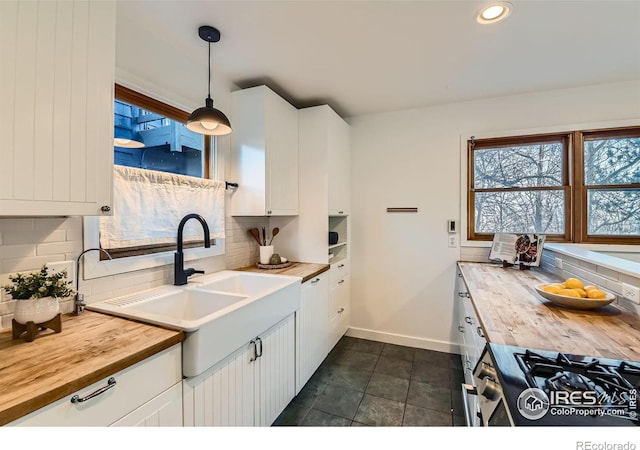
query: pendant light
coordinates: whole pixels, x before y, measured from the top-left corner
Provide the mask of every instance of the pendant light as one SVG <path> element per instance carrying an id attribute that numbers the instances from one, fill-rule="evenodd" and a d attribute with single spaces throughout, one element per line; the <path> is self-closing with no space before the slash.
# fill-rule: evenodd
<path id="1" fill-rule="evenodd" d="M 231 133 L 232 129 L 229 121 L 225 114 L 213 107 L 213 100 L 210 95 L 211 87 L 211 42 L 218 42 L 220 39 L 220 33 L 216 28 L 209 26 L 201 26 L 198 31 L 199 37 L 208 43 L 209 51 L 208 92 L 208 96 L 205 100 L 205 106 L 197 109 L 191 113 L 187 121 L 187 128 L 196 133 L 207 135 L 225 135 Z"/>

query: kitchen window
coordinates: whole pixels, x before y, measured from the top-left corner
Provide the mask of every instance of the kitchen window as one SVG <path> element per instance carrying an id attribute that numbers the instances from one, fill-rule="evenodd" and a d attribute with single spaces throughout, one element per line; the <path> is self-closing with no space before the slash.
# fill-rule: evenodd
<path id="1" fill-rule="evenodd" d="M 224 226 L 224 182 L 215 180 L 217 172 L 215 140 L 210 137 L 192 133 L 184 127 L 189 113 L 122 86 L 115 84 L 114 121 L 114 138 L 125 140 L 115 142 L 126 144 L 127 139 L 144 143 L 142 148 L 114 147 L 114 180 L 113 217 L 84 217 L 84 248 L 105 248 L 115 259 L 107 261 L 100 251 L 87 253 L 84 258 L 84 279 L 90 279 L 172 264 L 179 219 L 172 217 L 194 212 L 205 216 L 211 231 L 211 248 L 203 248 L 202 228 L 194 221 L 190 221 L 185 228 L 185 261 L 223 255 L 225 251 Z M 153 208 L 150 213 L 136 216 L 137 210 Z M 126 195 L 118 194 L 118 189 L 123 187 Z M 104 220 L 114 219 L 120 211 L 118 219 L 108 223 Z M 163 201 L 167 194 L 173 203 Z"/>
<path id="2" fill-rule="evenodd" d="M 481 139 L 469 139 L 467 143 L 468 179 L 467 206 L 467 240 L 490 241 L 496 232 L 545 234 L 548 241 L 585 243 L 636 244 L 640 235 L 640 127 L 625 128 Z"/>

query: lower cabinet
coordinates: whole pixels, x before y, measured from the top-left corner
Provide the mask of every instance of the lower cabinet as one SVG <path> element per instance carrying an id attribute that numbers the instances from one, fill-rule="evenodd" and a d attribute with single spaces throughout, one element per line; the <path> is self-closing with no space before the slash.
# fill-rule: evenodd
<path id="1" fill-rule="evenodd" d="M 198 376 L 183 380 L 183 410 L 185 426 L 270 426 L 295 395 L 295 314 L 292 314 L 261 334 L 214 366 Z"/>
<path id="2" fill-rule="evenodd" d="M 79 391 L 29 414 L 7 425 L 10 426 L 104 426 L 117 425 L 121 426 L 142 425 L 182 426 L 182 384 L 181 346 L 178 344 Z"/>
<path id="3" fill-rule="evenodd" d="M 336 274 L 330 273 L 330 285 L 328 318 L 329 322 L 328 331 L 328 352 L 332 349 L 349 328 L 350 318 L 350 274 Z M 331 271 L 335 270 L 332 266 Z"/>
<path id="4" fill-rule="evenodd" d="M 302 284 L 301 295 L 301 307 L 296 313 L 296 357 L 297 361 L 296 374 L 296 394 L 301 390 L 325 358 L 328 352 L 327 340 L 328 336 L 328 274 L 324 273 Z"/>

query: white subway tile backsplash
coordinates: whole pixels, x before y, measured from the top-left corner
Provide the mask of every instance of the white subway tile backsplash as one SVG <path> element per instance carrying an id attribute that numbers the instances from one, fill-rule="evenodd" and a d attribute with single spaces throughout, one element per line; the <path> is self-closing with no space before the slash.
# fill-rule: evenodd
<path id="1" fill-rule="evenodd" d="M 634 277 L 620 272 L 619 277 L 619 281 L 633 286 L 640 287 L 640 277 Z"/>
<path id="2" fill-rule="evenodd" d="M 17 231 L 27 233 L 34 230 L 34 223 L 35 219 L 31 218 L 14 218 L 12 219 L 0 219 L 0 231 L 6 232 L 9 231 Z"/>
<path id="3" fill-rule="evenodd" d="M 55 255 L 29 257 L 25 258 L 9 259 L 0 260 L 0 271 L 3 273 L 10 273 L 30 271 L 35 271 L 40 269 L 45 264 L 49 262 L 66 260 L 64 254 L 53 254 Z"/>
<path id="4" fill-rule="evenodd" d="M 9 259 L 22 258 L 27 257 L 36 256 L 36 246 L 32 244 L 25 244 L 21 245 L 4 245 L 0 247 L 0 259 Z"/>
<path id="5" fill-rule="evenodd" d="M 613 280 L 618 280 L 619 273 L 613 270 L 606 268 L 602 266 L 597 266 L 597 268 L 596 272 L 600 275 Z"/>
<path id="6" fill-rule="evenodd" d="M 27 233 L 23 231 L 8 231 L 4 233 L 3 245 L 31 244 L 35 243 L 58 242 L 66 241 L 66 230 L 57 230 L 45 231 L 41 230 L 35 231 L 31 231 Z"/>
<path id="7" fill-rule="evenodd" d="M 61 241 L 63 242 L 58 242 L 38 244 L 36 247 L 36 251 L 37 255 L 41 255 L 68 254 L 72 254 L 79 255 L 82 251 L 82 243 L 78 241 Z"/>
<path id="8" fill-rule="evenodd" d="M 622 292 L 622 283 L 619 282 L 614 280 L 607 280 L 605 287 L 609 290 L 615 293 L 620 295 Z"/>

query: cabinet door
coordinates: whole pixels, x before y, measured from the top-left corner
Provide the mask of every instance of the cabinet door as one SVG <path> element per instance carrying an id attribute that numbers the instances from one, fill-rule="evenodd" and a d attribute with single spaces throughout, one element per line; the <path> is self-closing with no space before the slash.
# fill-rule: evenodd
<path id="1" fill-rule="evenodd" d="M 183 401 L 182 396 L 182 383 L 180 382 L 169 389 L 111 425 L 112 426 L 129 426 L 144 427 L 183 427 L 183 422 L 182 405 Z"/>
<path id="2" fill-rule="evenodd" d="M 332 111 L 329 122 L 329 144 L 328 155 L 329 159 L 328 163 L 329 199 L 329 215 L 348 215 L 350 210 L 350 127 L 345 121 Z"/>
<path id="3" fill-rule="evenodd" d="M 254 390 L 255 376 L 255 348 L 252 344 L 248 344 L 199 376 L 183 380 L 184 426 L 253 426 L 255 422 L 255 394 Z"/>
<path id="4" fill-rule="evenodd" d="M 298 215 L 298 114 L 297 109 L 273 92 L 267 89 L 266 108 L 266 181 L 267 203 L 267 215 Z"/>
<path id="5" fill-rule="evenodd" d="M 260 426 L 270 426 L 293 398 L 295 394 L 295 321 L 294 314 L 292 314 L 259 336 L 261 341 L 258 345 L 260 357 L 258 359 L 256 368 L 258 372 L 256 390 L 260 393 L 256 397 L 257 402 L 256 409 L 256 424 Z"/>
<path id="6" fill-rule="evenodd" d="M 328 285 L 326 273 L 308 281 L 302 285 L 302 292 L 301 307 L 296 313 L 296 330 L 298 346 L 296 348 L 297 357 L 296 372 L 296 394 L 300 391 L 322 362 L 327 354 L 328 318 Z"/>
<path id="7" fill-rule="evenodd" d="M 115 2 L 59 1 L 35 2 L 1 1 L 0 6 L 0 43 L 2 59 L 0 66 L 0 90 L 3 99 L 0 105 L 0 134 L 4 138 L 0 150 L 0 210 L 2 215 L 100 215 L 102 205 L 110 205 L 113 155 L 113 88 L 115 57 Z"/>

